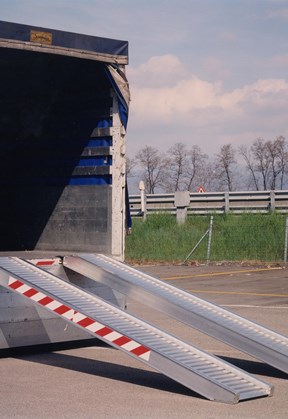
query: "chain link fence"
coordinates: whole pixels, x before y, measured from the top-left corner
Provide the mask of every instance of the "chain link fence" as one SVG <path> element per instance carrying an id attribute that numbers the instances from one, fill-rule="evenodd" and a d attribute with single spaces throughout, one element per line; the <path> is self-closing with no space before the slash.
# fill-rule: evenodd
<path id="1" fill-rule="evenodd" d="M 287 215 L 274 213 L 264 214 L 253 214 L 247 213 L 242 215 L 230 214 L 207 216 L 189 216 L 183 224 L 177 223 L 175 216 L 164 214 L 157 214 L 149 215 L 146 220 L 138 218 L 134 220 L 132 234 L 126 241 L 126 258 L 132 260 L 157 262 L 162 261 L 182 263 L 242 262 L 257 263 L 276 263 L 286 267 L 287 261 L 287 234 L 288 228 Z"/>
<path id="2" fill-rule="evenodd" d="M 261 261 L 282 263 L 286 266 L 287 258 L 287 229 L 285 226 L 284 217 L 274 217 L 256 216 L 253 215 L 245 217 L 234 217 L 229 220 L 224 220 L 216 219 L 212 216 L 210 220 L 209 235 L 205 243 L 207 250 L 207 255 L 206 262 L 215 261 L 262 262 Z M 197 247 L 187 259 L 200 257 L 203 261 L 203 252 Z"/>

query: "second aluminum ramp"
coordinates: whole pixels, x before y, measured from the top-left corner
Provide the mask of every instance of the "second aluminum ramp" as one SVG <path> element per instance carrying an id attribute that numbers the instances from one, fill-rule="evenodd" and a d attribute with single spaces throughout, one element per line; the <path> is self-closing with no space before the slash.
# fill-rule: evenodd
<path id="1" fill-rule="evenodd" d="M 123 263 L 104 255 L 96 254 L 83 254 L 64 257 L 64 265 L 81 274 L 101 282 L 122 293 L 154 307 L 180 321 L 251 355 L 288 374 L 288 338 L 233 313 L 214 304 L 208 302 L 180 289 L 170 285 L 161 280 L 141 272 Z"/>
<path id="2" fill-rule="evenodd" d="M 237 368 L 186 343 L 137 318 L 89 293 L 39 268 L 26 261 L 13 257 L 1 257 L 0 262 L 0 285 L 5 287 L 17 293 L 81 328 L 112 346 L 141 361 L 196 392 L 209 399 L 229 403 L 235 403 L 242 400 L 271 395 L 273 390 L 269 385 Z"/>

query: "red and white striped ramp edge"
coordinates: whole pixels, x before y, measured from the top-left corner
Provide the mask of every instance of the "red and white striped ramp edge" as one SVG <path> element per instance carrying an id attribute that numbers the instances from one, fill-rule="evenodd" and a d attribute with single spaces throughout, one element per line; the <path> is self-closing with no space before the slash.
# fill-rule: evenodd
<path id="1" fill-rule="evenodd" d="M 59 265 L 60 258 L 54 258 L 50 259 L 32 259 L 28 261 L 37 266 L 44 267 L 48 267 L 52 266 L 56 264 Z"/>
<path id="2" fill-rule="evenodd" d="M 8 287 L 39 304 L 57 314 L 91 332 L 107 341 L 132 354 L 146 361 L 149 361 L 151 350 L 128 337 L 115 331 L 108 327 L 69 307 L 45 294 L 22 282 L 21 281 L 10 276 L 8 283 Z"/>

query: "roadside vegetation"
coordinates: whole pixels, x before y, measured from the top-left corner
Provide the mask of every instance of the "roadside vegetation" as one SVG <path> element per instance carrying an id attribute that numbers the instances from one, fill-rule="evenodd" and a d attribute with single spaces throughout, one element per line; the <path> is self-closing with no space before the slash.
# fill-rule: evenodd
<path id="1" fill-rule="evenodd" d="M 210 262 L 221 262 L 225 261 L 238 262 L 283 262 L 285 231 L 285 221 L 287 216 L 275 213 L 265 214 L 247 214 L 237 215 L 230 214 L 224 215 L 214 215 L 213 224 L 210 257 Z M 142 263 L 164 262 L 179 263 L 183 262 L 192 249 L 209 228 L 210 216 L 189 216 L 184 224 L 178 226 L 175 216 L 166 214 L 150 214 L 145 221 L 139 218 L 133 220 L 132 234 L 126 237 L 126 261 Z M 207 256 L 208 234 L 188 260 L 187 263 L 206 262 Z"/>

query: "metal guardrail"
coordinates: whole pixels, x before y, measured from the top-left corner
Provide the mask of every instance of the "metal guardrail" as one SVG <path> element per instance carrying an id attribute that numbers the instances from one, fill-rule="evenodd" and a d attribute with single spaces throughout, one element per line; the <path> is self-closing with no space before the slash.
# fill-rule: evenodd
<path id="1" fill-rule="evenodd" d="M 130 210 L 132 216 L 136 216 L 143 215 L 143 208 L 147 209 L 145 214 L 163 212 L 176 215 L 180 211 L 185 211 L 185 215 L 198 215 L 221 214 L 232 212 L 238 214 L 246 212 L 255 213 L 268 213 L 272 211 L 280 213 L 288 213 L 288 190 L 279 190 L 275 191 L 255 191 L 211 192 L 199 193 L 179 192 L 168 194 L 152 194 L 130 195 Z M 183 199 L 179 199 L 179 194 L 188 199 L 186 203 Z M 145 202 L 142 202 L 144 198 Z"/>

